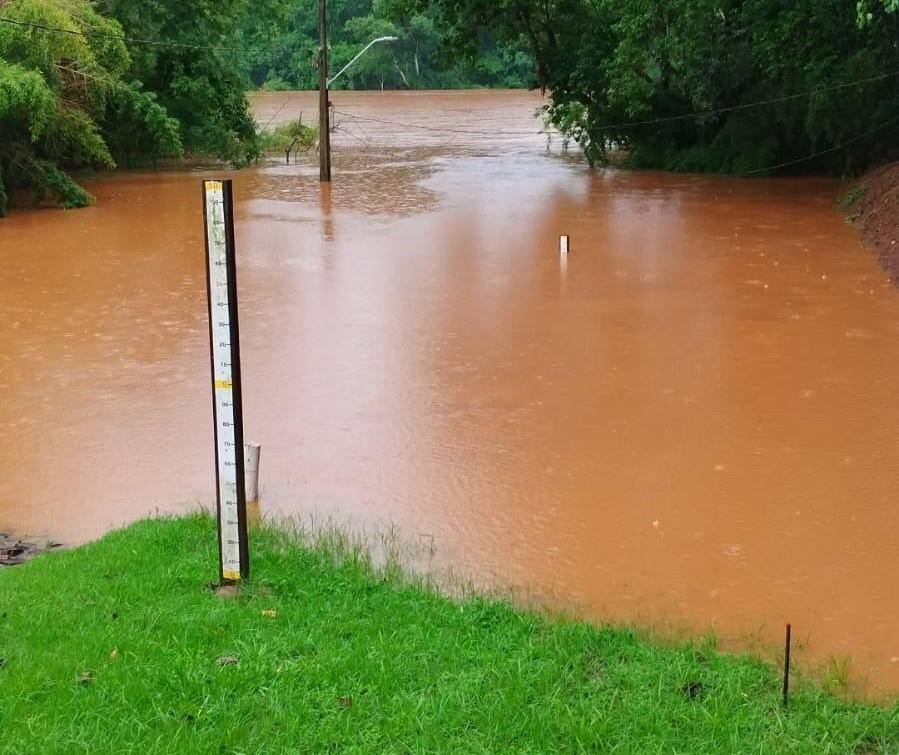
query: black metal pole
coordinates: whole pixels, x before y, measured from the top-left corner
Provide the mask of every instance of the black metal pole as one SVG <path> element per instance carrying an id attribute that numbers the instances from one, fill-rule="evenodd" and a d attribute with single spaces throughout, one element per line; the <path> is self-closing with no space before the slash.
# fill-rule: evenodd
<path id="1" fill-rule="evenodd" d="M 329 112 L 328 69 L 327 27 L 326 0 L 318 0 L 319 14 L 319 36 L 320 42 L 319 65 L 319 107 L 320 121 L 319 125 L 320 177 L 320 182 L 331 182 L 331 157 Z"/>
<path id="2" fill-rule="evenodd" d="M 791 645 L 791 626 L 789 622 L 786 625 L 785 652 L 783 688 L 783 704 L 784 708 L 788 708 L 789 684 L 790 665 Z"/>

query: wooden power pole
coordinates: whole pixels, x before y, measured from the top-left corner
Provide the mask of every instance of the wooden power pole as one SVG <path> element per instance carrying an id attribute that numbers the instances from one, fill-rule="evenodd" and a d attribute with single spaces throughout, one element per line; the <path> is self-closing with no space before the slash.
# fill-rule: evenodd
<path id="1" fill-rule="evenodd" d="M 328 53 L 326 0 L 318 0 L 320 49 L 319 62 L 319 100 L 320 121 L 319 126 L 320 136 L 319 140 L 320 162 L 320 182 L 331 182 L 331 157 L 329 111 L 328 70 Z"/>

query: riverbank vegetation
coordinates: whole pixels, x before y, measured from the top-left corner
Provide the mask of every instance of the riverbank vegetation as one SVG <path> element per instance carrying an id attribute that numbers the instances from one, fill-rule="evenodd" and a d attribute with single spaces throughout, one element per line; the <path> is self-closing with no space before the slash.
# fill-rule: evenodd
<path id="1" fill-rule="evenodd" d="M 5 214 L 8 191 L 29 191 L 33 201 L 40 202 L 50 192 L 64 208 L 88 204 L 89 195 L 66 174 L 65 170 L 91 168 L 108 169 L 139 147 L 148 158 L 180 152 L 182 142 L 177 122 L 168 114 L 156 97 L 127 75 L 132 63 L 119 23 L 98 13 L 94 5 L 83 0 L 62 3 L 45 0 L 15 0 L 0 4 L 2 16 L 18 23 L 0 23 L 0 215 Z M 76 34 L 50 34 L 25 24 L 39 24 L 77 30 Z"/>
<path id="2" fill-rule="evenodd" d="M 899 0 L 859 0 L 854 4 L 825 0 L 677 0 L 668 4 L 641 0 L 330 0 L 331 64 L 335 71 L 375 36 L 397 36 L 397 41 L 375 46 L 334 85 L 352 88 L 425 88 L 541 85 L 551 94 L 546 119 L 580 144 L 593 165 L 624 153 L 632 166 L 756 175 L 785 172 L 855 173 L 899 154 Z M 91 198 L 70 176 L 73 171 L 152 163 L 166 156 L 213 156 L 241 166 L 258 157 L 262 147 L 244 92 L 250 87 L 311 89 L 317 85 L 317 0 L 265 0 L 217 5 L 158 0 L 0 0 L 0 216 L 12 195 L 37 203 L 47 197 L 66 207 L 85 205 Z"/>
<path id="3" fill-rule="evenodd" d="M 306 151 L 316 146 L 318 142 L 319 131 L 317 127 L 302 123 L 302 121 L 289 121 L 270 128 L 264 129 L 259 131 L 260 149 L 266 153 L 276 153 L 283 154 L 289 150 Z"/>
<path id="4" fill-rule="evenodd" d="M 391 15 L 391 6 L 383 0 L 328 0 L 330 49 L 329 66 L 336 73 L 365 45 L 377 37 L 396 36 L 397 41 L 374 47 L 345 74 L 334 82 L 334 89 L 433 89 L 489 87 L 522 88 L 534 83 L 533 61 L 523 38 L 505 34 L 502 41 L 483 29 L 479 31 L 473 54 L 463 59 L 444 54 L 441 33 L 428 6 L 407 13 Z M 317 89 L 318 0 L 269 0 L 265 3 L 250 6 L 241 25 L 243 39 L 248 47 L 247 68 L 252 85 L 267 89 Z"/>
<path id="5" fill-rule="evenodd" d="M 777 671 L 747 657 L 720 654 L 710 640 L 675 647 L 650 643 L 631 630 L 590 625 L 541 616 L 477 596 L 450 599 L 403 576 L 395 564 L 376 570 L 362 550 L 335 536 L 305 543 L 273 530 L 252 530 L 253 577 L 250 584 L 229 600 L 218 596 L 208 584 L 216 569 L 215 523 L 205 514 L 180 519 L 143 521 L 79 549 L 46 554 L 0 573 L 0 725 L 3 747 L 11 752 L 282 752 L 427 753 L 556 752 L 824 753 L 886 755 L 899 749 L 899 709 L 836 700 L 810 683 L 800 683 L 784 712 Z"/>
<path id="6" fill-rule="evenodd" d="M 317 0 L 268 0 L 217 4 L 163 0 L 0 0 L 0 216 L 5 214 L 11 195 L 38 204 L 48 199 L 64 207 L 84 206 L 92 199 L 72 178 L 72 172 L 151 164 L 163 158 L 184 156 L 213 157 L 240 166 L 257 158 L 272 138 L 258 133 L 244 92 L 251 87 L 313 89 L 317 87 Z M 388 17 L 388 8 L 379 0 L 331 0 L 329 4 L 331 37 L 331 67 L 335 72 L 375 36 L 398 36 L 398 41 L 374 48 L 334 85 L 352 88 L 436 88 L 486 86 L 523 87 L 532 83 L 532 60 L 522 41 L 511 37 L 500 43 L 488 35 L 480 37 L 478 54 L 459 62 L 440 56 L 441 42 L 436 24 L 427 9 L 399 20 Z"/>
<path id="7" fill-rule="evenodd" d="M 791 171 L 853 173 L 895 156 L 899 147 L 899 24 L 897 0 L 861 0 L 852 3 L 829 0 L 679 0 L 663 3 L 647 0 L 490 0 L 388 0 L 398 18 L 428 8 L 451 50 L 463 57 L 476 55 L 478 33 L 485 29 L 506 42 L 525 37 L 535 58 L 538 84 L 550 92 L 549 120 L 582 145 L 593 164 L 606 162 L 612 150 L 626 149 L 631 165 L 686 171 L 708 171 L 749 174 Z"/>
<path id="8" fill-rule="evenodd" d="M 204 5 L 163 0 L 148 2 L 133 0 L 4 0 L 0 6 L 0 215 L 4 214 L 10 193 L 22 194 L 36 204 L 49 197 L 64 207 L 84 206 L 91 198 L 70 176 L 70 172 L 151 163 L 162 158 L 190 154 L 210 155 L 239 164 L 253 159 L 259 151 L 255 124 L 249 113 L 239 61 L 227 46 L 236 42 L 240 3 L 217 6 L 214 13 Z"/>

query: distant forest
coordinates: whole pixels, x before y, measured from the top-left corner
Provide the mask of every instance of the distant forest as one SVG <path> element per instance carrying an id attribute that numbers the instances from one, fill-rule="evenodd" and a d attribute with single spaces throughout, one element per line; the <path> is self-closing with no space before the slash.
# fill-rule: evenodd
<path id="1" fill-rule="evenodd" d="M 451 54 L 434 12 L 427 5 L 407 12 L 388 0 L 328 0 L 329 44 L 329 66 L 332 73 L 340 70 L 366 44 L 377 37 L 396 36 L 397 41 L 373 47 L 343 76 L 334 83 L 334 88 L 357 89 L 437 89 L 483 87 L 526 88 L 535 84 L 534 64 L 525 36 L 504 35 L 501 41 L 483 29 L 478 30 L 475 54 L 463 56 Z M 248 4 L 240 25 L 240 37 L 247 50 L 243 64 L 252 87 L 269 89 L 317 89 L 318 0 L 265 0 Z"/>

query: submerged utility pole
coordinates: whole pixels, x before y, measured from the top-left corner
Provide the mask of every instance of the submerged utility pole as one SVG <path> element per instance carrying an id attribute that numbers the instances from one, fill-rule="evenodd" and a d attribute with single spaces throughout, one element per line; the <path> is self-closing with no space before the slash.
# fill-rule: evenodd
<path id="1" fill-rule="evenodd" d="M 331 182 L 331 157 L 329 112 L 328 67 L 327 27 L 326 0 L 318 0 L 319 14 L 319 37 L 320 41 L 319 62 L 319 107 L 320 121 L 319 125 L 320 175 L 320 182 Z"/>

